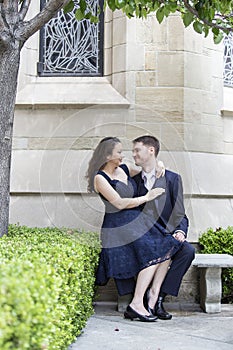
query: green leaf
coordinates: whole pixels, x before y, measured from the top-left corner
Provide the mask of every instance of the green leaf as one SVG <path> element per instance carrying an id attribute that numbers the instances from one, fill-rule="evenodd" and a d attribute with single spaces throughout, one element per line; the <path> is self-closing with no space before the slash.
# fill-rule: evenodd
<path id="1" fill-rule="evenodd" d="M 154 11 L 158 9 L 159 7 L 159 3 L 156 1 L 154 1 L 153 6 L 152 6 Z"/>
<path id="2" fill-rule="evenodd" d="M 142 11 L 142 16 L 143 18 L 147 18 L 147 12 L 145 8 L 143 8 Z"/>
<path id="3" fill-rule="evenodd" d="M 72 11 L 74 8 L 74 4 L 73 0 L 70 1 L 70 2 L 65 5 L 63 9 L 64 13 L 68 13 Z"/>
<path id="4" fill-rule="evenodd" d="M 85 16 L 83 12 L 82 12 L 80 8 L 76 10 L 75 14 L 75 18 L 79 21 L 83 20 Z"/>
<path id="5" fill-rule="evenodd" d="M 197 33 L 202 34 L 203 28 L 203 26 L 200 22 L 196 21 L 193 23 L 193 27 L 194 29 Z"/>
<path id="6" fill-rule="evenodd" d="M 187 27 L 193 22 L 194 17 L 192 13 L 188 12 L 186 12 L 183 17 L 183 22 L 186 28 Z"/>
<path id="7" fill-rule="evenodd" d="M 161 23 L 163 21 L 164 17 L 164 6 L 160 8 L 159 8 L 156 13 L 156 17 L 159 23 Z"/>
<path id="8" fill-rule="evenodd" d="M 92 13 L 91 12 L 87 12 L 85 15 L 85 19 L 90 19 L 92 15 Z"/>
<path id="9" fill-rule="evenodd" d="M 165 6 L 164 9 L 164 14 L 167 18 L 168 17 L 171 11 L 169 6 Z"/>
<path id="10" fill-rule="evenodd" d="M 214 18 L 215 14 L 215 10 L 212 8 L 210 8 L 209 11 L 209 18 L 212 20 Z"/>
<path id="11" fill-rule="evenodd" d="M 203 30 L 205 34 L 205 37 L 207 37 L 209 33 L 209 27 L 207 26 L 205 26 Z"/>
<path id="12" fill-rule="evenodd" d="M 174 12 L 173 13 L 177 11 L 178 5 L 177 7 L 177 2 L 171 2 L 167 7 L 169 8 L 170 12 Z"/>
<path id="13" fill-rule="evenodd" d="M 223 33 L 221 32 L 216 36 L 214 36 L 214 43 L 217 44 L 218 44 L 222 41 L 223 37 Z"/>
<path id="14" fill-rule="evenodd" d="M 124 0 L 116 0 L 116 4 L 118 9 L 124 8 L 123 7 L 126 5 L 126 1 Z"/>
<path id="15" fill-rule="evenodd" d="M 116 7 L 115 1 L 113 0 L 107 0 L 107 3 L 109 7 L 112 11 L 115 11 Z"/>
<path id="16" fill-rule="evenodd" d="M 98 23 L 99 22 L 99 18 L 96 16 L 91 15 L 90 19 L 91 23 Z"/>
<path id="17" fill-rule="evenodd" d="M 84 0 L 80 0 L 79 5 L 82 12 L 83 14 L 85 12 L 86 8 L 86 1 Z"/>
<path id="18" fill-rule="evenodd" d="M 219 28 L 212 28 L 212 33 L 213 31 L 214 36 L 218 36 L 219 32 Z"/>

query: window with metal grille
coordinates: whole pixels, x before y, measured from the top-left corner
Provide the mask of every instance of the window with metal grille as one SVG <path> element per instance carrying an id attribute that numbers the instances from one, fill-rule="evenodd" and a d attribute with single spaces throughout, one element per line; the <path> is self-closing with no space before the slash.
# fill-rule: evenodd
<path id="1" fill-rule="evenodd" d="M 225 44 L 224 53 L 224 85 L 226 86 L 233 87 L 233 34 L 231 31 L 224 39 L 224 46 Z"/>
<path id="2" fill-rule="evenodd" d="M 75 6 L 72 12 L 65 14 L 62 9 L 56 17 L 50 20 L 43 28 L 40 33 L 40 53 L 38 65 L 38 74 L 41 76 L 103 76 L 103 48 L 104 20 L 103 11 L 101 10 L 98 23 L 91 23 L 91 21 L 86 19 L 79 21 L 75 18 L 75 10 L 79 8 L 79 2 L 75 1 Z M 86 0 L 87 6 L 92 9 L 93 13 L 97 16 L 99 9 L 103 9 L 103 0 Z M 46 0 L 41 0 L 42 7 Z"/>

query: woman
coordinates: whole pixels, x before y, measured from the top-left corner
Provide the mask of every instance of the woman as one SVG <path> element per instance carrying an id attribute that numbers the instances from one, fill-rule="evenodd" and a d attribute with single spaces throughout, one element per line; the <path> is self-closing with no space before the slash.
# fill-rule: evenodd
<path id="1" fill-rule="evenodd" d="M 171 236 L 165 236 L 165 232 L 159 227 L 142 211 L 137 208 L 142 204 L 148 202 L 163 194 L 165 190 L 161 188 L 156 188 L 149 191 L 145 196 L 135 197 L 136 189 L 136 185 L 134 181 L 130 176 L 128 167 L 122 163 L 122 145 L 119 139 L 115 137 L 105 137 L 97 146 L 90 161 L 87 174 L 88 182 L 88 190 L 98 192 L 105 205 L 105 213 L 102 225 L 101 232 L 102 249 L 100 255 L 99 265 L 97 270 L 96 281 L 97 285 L 105 285 L 109 279 L 114 277 L 119 295 L 123 295 L 131 292 L 127 290 L 128 283 L 130 284 L 135 277 L 137 277 L 136 285 L 134 295 L 124 314 L 126 318 L 134 319 L 137 318 L 142 321 L 154 321 L 157 319 L 150 312 L 152 306 L 157 300 L 160 287 L 166 274 L 171 256 L 179 249 L 180 243 Z M 154 295 L 150 295 L 148 302 L 148 310 L 144 307 L 143 298 L 145 293 L 152 280 L 156 281 L 158 289 Z M 133 287 L 129 285 L 129 290 Z"/>

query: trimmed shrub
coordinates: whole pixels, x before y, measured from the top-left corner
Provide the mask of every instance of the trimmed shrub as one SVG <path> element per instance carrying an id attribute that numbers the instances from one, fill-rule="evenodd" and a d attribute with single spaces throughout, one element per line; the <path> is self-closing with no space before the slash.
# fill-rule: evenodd
<path id="1" fill-rule="evenodd" d="M 100 247 L 99 236 L 95 233 L 53 228 L 30 228 L 23 226 L 10 225 L 9 234 L 2 237 L 0 243 L 0 350 L 7 350 L 43 350 L 66 349 L 81 332 L 87 320 L 93 312 L 92 302 L 95 290 L 94 284 L 95 278 L 95 271 L 98 261 Z"/>
<path id="2" fill-rule="evenodd" d="M 204 232 L 199 239 L 199 244 L 200 242 L 202 248 L 200 253 L 213 253 L 228 254 L 233 255 L 233 226 L 230 226 L 225 229 L 221 228 L 216 229 L 215 231 L 211 228 Z M 222 302 L 229 303 L 233 303 L 233 268 L 224 268 L 222 274 L 222 283 L 223 289 Z"/>

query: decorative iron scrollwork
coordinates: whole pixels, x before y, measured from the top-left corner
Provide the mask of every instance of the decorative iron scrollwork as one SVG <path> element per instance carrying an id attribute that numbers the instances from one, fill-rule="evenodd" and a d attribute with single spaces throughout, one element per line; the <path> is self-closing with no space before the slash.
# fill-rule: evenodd
<path id="1" fill-rule="evenodd" d="M 75 11 L 79 6 L 77 1 L 75 1 L 75 6 L 72 12 L 65 14 L 63 10 L 60 11 L 57 16 L 49 21 L 44 27 L 41 32 L 40 45 L 40 61 L 38 65 L 38 72 L 40 75 L 69 76 L 101 76 L 103 68 L 103 13 L 100 14 L 100 19 L 98 23 L 92 23 L 86 19 L 79 21 L 75 18 Z M 101 7 L 101 0 L 86 0 L 88 7 L 92 9 L 93 13 L 97 16 L 99 7 Z"/>
<path id="2" fill-rule="evenodd" d="M 224 85 L 227 86 L 233 87 L 233 34 L 231 31 L 224 39 L 224 46 L 225 44 L 224 53 Z"/>

